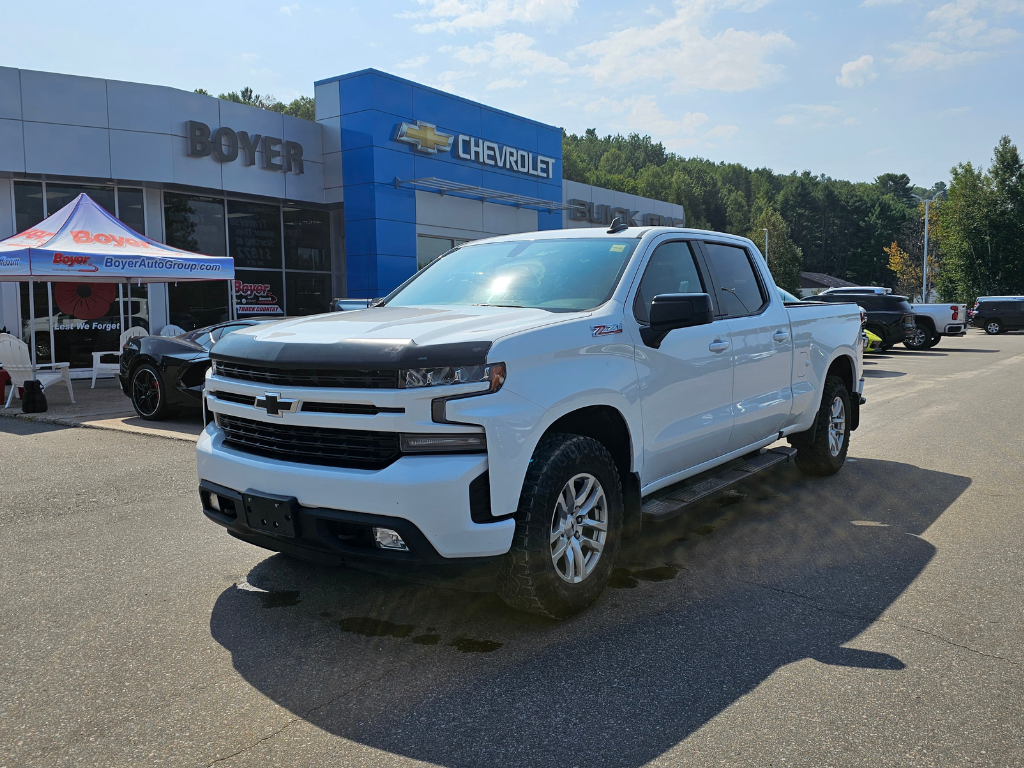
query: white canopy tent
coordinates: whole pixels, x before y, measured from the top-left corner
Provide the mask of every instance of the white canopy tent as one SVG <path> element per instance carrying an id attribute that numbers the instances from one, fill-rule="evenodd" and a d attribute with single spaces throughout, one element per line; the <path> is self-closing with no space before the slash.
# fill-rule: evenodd
<path id="1" fill-rule="evenodd" d="M 200 255 L 174 248 L 145 237 L 126 226 L 85 194 L 81 195 L 34 227 L 0 241 L 0 281 L 29 282 L 29 312 L 32 364 L 36 363 L 34 282 L 115 283 L 127 286 L 129 301 L 131 297 L 131 283 L 227 280 L 229 295 L 229 317 L 235 319 L 233 258 Z M 52 298 L 49 325 L 51 357 L 54 351 Z M 119 300 L 121 333 L 124 332 L 124 305 Z"/>

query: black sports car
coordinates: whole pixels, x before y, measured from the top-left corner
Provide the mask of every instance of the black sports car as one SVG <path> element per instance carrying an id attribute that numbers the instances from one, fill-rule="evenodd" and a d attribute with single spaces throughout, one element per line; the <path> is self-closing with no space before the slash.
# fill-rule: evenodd
<path id="1" fill-rule="evenodd" d="M 230 321 L 194 330 L 177 337 L 145 336 L 132 338 L 126 343 L 120 358 L 119 382 L 123 392 L 130 398 L 137 414 L 145 420 L 161 420 L 173 415 L 181 408 L 201 408 L 205 376 L 210 364 L 209 351 L 217 340 L 226 334 L 268 321 L 264 319 L 247 319 Z"/>

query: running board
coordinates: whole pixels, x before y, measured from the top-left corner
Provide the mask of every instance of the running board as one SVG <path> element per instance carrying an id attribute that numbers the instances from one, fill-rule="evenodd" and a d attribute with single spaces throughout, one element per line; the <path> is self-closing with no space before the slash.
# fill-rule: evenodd
<path id="1" fill-rule="evenodd" d="M 790 461 L 797 453 L 796 449 L 791 447 L 781 447 L 767 450 L 747 460 L 740 465 L 727 468 L 712 476 L 695 484 L 683 487 L 666 495 L 644 501 L 642 506 L 644 522 L 661 522 L 669 520 L 677 516 L 687 507 L 773 466 Z"/>

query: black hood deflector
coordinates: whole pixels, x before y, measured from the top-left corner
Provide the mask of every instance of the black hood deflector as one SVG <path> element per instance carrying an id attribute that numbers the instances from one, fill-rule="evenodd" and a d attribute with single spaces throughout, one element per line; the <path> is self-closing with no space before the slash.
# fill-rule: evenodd
<path id="1" fill-rule="evenodd" d="M 217 361 L 295 370 L 364 369 L 384 370 L 474 365 L 485 364 L 492 341 L 478 341 L 428 345 L 419 345 L 410 340 L 351 339 L 330 343 L 312 343 L 259 340 L 247 334 L 234 333 L 224 336 L 215 344 L 210 357 Z"/>

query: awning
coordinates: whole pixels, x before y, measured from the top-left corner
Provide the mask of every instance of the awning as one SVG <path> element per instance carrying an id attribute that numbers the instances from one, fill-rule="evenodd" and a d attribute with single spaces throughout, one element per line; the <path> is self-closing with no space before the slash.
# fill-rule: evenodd
<path id="1" fill-rule="evenodd" d="M 234 276 L 233 258 L 194 254 L 156 242 L 130 229 L 86 195 L 81 194 L 67 205 L 34 227 L 0 241 L 0 281 L 24 280 L 86 282 L 170 282 L 204 280 L 231 280 Z"/>
<path id="2" fill-rule="evenodd" d="M 576 210 L 577 206 L 567 204 L 556 201 L 542 199 L 450 181 L 434 177 L 406 180 L 395 178 L 395 188 L 407 187 L 442 194 L 451 194 L 462 197 L 532 209 L 550 212 Z"/>

